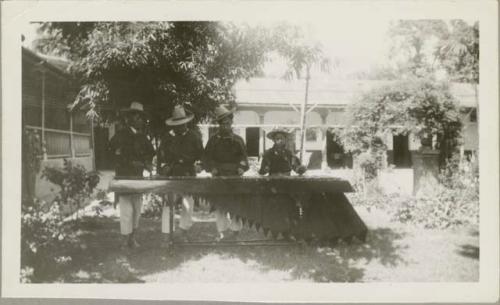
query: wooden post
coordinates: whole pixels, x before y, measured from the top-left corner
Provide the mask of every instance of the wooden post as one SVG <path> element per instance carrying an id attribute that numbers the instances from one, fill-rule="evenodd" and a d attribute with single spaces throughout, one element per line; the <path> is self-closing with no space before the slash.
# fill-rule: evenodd
<path id="1" fill-rule="evenodd" d="M 265 144 L 266 139 L 265 138 L 265 132 L 262 126 L 263 124 L 264 126 L 264 119 L 265 113 L 258 113 L 259 119 L 260 128 L 259 129 L 259 159 L 262 157 L 266 149 Z"/>
<path id="2" fill-rule="evenodd" d="M 45 97 L 45 71 L 42 66 L 41 72 L 42 74 L 42 82 L 41 87 L 42 85 L 42 90 L 41 95 L 42 93 L 41 101 L 42 105 L 41 106 L 42 110 L 41 127 L 41 135 L 42 147 L 45 147 L 46 150 L 45 140 L 45 102 L 46 104 Z M 47 153 L 44 149 L 43 156 L 43 160 L 47 160 Z"/>
<path id="3" fill-rule="evenodd" d="M 328 168 L 327 153 L 327 137 L 328 129 L 326 125 L 326 121 L 328 113 L 323 112 L 321 113 L 322 125 L 321 131 L 322 133 L 322 146 L 321 150 L 322 156 L 322 160 L 321 169 L 324 170 Z"/>
<path id="4" fill-rule="evenodd" d="M 301 127 L 300 148 L 300 160 L 301 164 L 303 162 L 304 152 L 304 143 L 306 130 L 305 125 L 306 127 L 306 108 L 308 100 L 309 81 L 310 79 L 310 68 L 311 67 L 307 66 L 306 71 L 306 79 L 305 96 L 304 101 L 301 107 Z"/>
<path id="5" fill-rule="evenodd" d="M 172 197 L 172 200 L 168 200 L 169 210 L 170 210 L 169 217 L 169 229 L 171 240 L 172 241 L 173 241 L 172 236 L 173 238 L 174 230 L 174 207 L 175 199 L 174 201 Z"/>
<path id="6" fill-rule="evenodd" d="M 75 158 L 76 154 L 75 153 L 74 141 L 73 132 L 73 113 L 74 112 L 70 111 L 70 148 L 71 158 Z"/>
<path id="7" fill-rule="evenodd" d="M 93 170 L 96 170 L 95 153 L 95 146 L 94 129 L 94 120 L 95 119 L 91 118 L 91 154 Z"/>

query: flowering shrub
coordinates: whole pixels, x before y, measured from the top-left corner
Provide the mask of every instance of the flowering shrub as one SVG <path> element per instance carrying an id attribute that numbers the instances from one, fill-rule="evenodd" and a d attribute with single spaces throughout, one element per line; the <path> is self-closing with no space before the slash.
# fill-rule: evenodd
<path id="1" fill-rule="evenodd" d="M 61 188 L 54 201 L 56 202 L 65 208 L 68 208 L 72 214 L 82 208 L 87 201 L 92 195 L 95 188 L 99 182 L 99 176 L 97 172 L 87 172 L 83 166 L 76 164 L 75 166 L 72 162 L 65 159 L 64 162 L 63 168 L 49 167 L 43 168 L 42 177 L 57 185 Z"/>
<path id="2" fill-rule="evenodd" d="M 46 202 L 36 199 L 25 199 L 22 204 L 21 231 L 21 281 L 26 282 L 36 282 L 48 275 L 57 266 L 71 261 L 71 257 L 65 257 L 57 254 L 68 243 L 79 242 L 71 227 L 73 223 L 63 220 L 68 206 L 74 212 L 83 207 L 92 194 L 99 181 L 99 175 L 94 172 L 87 172 L 83 166 L 73 164 L 65 160 L 63 169 L 46 167 L 43 171 L 42 176 L 60 187 L 60 191 L 52 202 Z"/>
<path id="3" fill-rule="evenodd" d="M 364 178 L 367 180 L 371 180 L 377 177 L 378 170 L 380 166 L 378 161 L 375 155 L 369 152 L 362 152 L 364 153 L 360 153 L 357 157 L 359 166 L 362 169 Z"/>
<path id="4" fill-rule="evenodd" d="M 142 216 L 148 218 L 158 219 L 161 217 L 162 211 L 162 207 L 163 205 L 161 196 L 157 194 L 153 194 L 149 193 L 151 194 L 145 194 L 143 197 L 143 205 Z"/>
<path id="5" fill-rule="evenodd" d="M 25 200 L 22 205 L 21 230 L 21 253 L 22 281 L 27 282 L 35 281 L 49 266 L 56 262 L 56 258 L 51 251 L 59 246 L 68 237 L 68 227 L 63 221 L 59 204 L 55 202 L 48 204 L 42 201 L 36 199 L 34 200 Z"/>
<path id="6" fill-rule="evenodd" d="M 375 193 L 370 196 L 363 196 L 363 193 L 357 193 L 350 195 L 351 201 L 354 205 L 364 206 L 368 209 L 376 208 L 385 210 L 390 214 L 393 219 L 405 223 L 409 223 L 429 228 L 443 228 L 467 225 L 478 225 L 479 221 L 479 178 L 477 168 L 477 162 L 474 158 L 470 161 L 460 159 L 455 157 L 450 160 L 445 168 L 439 176 L 440 184 L 436 186 L 436 191 L 435 195 L 416 196 L 407 196 L 397 193 L 391 194 Z"/>
<path id="7" fill-rule="evenodd" d="M 23 186 L 23 197 L 29 198 L 33 198 L 35 194 L 36 175 L 40 171 L 41 163 L 45 149 L 44 144 L 41 139 L 40 133 L 38 130 L 26 129 L 25 128 L 22 139 L 23 143 L 22 148 L 22 164 Z"/>

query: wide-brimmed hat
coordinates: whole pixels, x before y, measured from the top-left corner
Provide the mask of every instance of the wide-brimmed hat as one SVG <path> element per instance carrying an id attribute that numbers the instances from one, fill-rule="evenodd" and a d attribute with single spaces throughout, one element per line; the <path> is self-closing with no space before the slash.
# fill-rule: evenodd
<path id="1" fill-rule="evenodd" d="M 133 101 L 128 108 L 123 108 L 119 111 L 125 114 L 135 113 L 139 113 L 145 115 L 143 104 L 135 101 Z"/>
<path id="2" fill-rule="evenodd" d="M 275 128 L 267 134 L 267 138 L 274 140 L 275 136 L 279 134 L 282 134 L 286 136 L 287 138 L 291 133 L 291 131 L 286 128 L 280 127 L 276 127 L 278 128 Z"/>
<path id="3" fill-rule="evenodd" d="M 223 120 L 223 119 L 228 117 L 234 113 L 235 111 L 235 109 L 228 110 L 224 105 L 220 105 L 216 107 L 214 111 L 215 117 L 215 121 L 218 121 L 216 122 Z"/>
<path id="4" fill-rule="evenodd" d="M 187 113 L 182 105 L 178 105 L 176 106 L 175 106 L 171 117 L 167 119 L 166 119 L 165 123 L 170 126 L 182 125 L 183 124 L 187 123 L 193 119 L 194 115 L 190 113 Z"/>

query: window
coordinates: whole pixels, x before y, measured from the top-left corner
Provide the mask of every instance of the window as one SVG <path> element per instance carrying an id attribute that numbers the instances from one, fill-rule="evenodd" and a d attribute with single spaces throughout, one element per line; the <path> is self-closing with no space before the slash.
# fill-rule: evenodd
<path id="1" fill-rule="evenodd" d="M 90 125 L 90 121 L 86 116 L 85 112 L 81 111 L 80 111 L 73 114 L 73 131 L 75 132 L 86 133 L 90 133 L 91 129 Z"/>
<path id="2" fill-rule="evenodd" d="M 307 130 L 306 128 L 306 133 L 305 137 L 307 142 L 316 142 L 318 138 L 318 129 L 316 128 L 308 128 Z"/>

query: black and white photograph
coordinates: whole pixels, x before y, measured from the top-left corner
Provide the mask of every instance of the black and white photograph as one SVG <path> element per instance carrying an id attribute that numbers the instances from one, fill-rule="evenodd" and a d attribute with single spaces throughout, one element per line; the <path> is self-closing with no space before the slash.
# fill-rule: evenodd
<path id="1" fill-rule="evenodd" d="M 484 245 L 480 214 L 486 208 L 499 209 L 484 202 L 485 177 L 494 183 L 498 177 L 498 160 L 485 164 L 480 132 L 485 117 L 491 118 L 488 109 L 498 110 L 498 92 L 483 92 L 483 83 L 498 84 L 498 75 L 483 74 L 483 27 L 481 16 L 406 17 L 393 14 L 360 19 L 357 15 L 294 19 L 285 14 L 262 18 L 253 18 L 103 18 L 89 19 L 33 18 L 17 26 L 18 104 L 17 135 L 19 166 L 18 202 L 3 202 L 3 228 L 8 231 L 4 216 L 15 209 L 17 233 L 16 285 L 36 288 L 37 284 L 139 284 L 138 290 L 151 284 L 251 284 L 460 283 L 478 284 L 484 275 L 480 270 Z M 498 144 L 498 121 L 493 121 L 491 139 Z M 9 150 L 5 137 L 10 127 L 3 123 L 3 151 Z M 9 102 L 3 99 L 4 116 Z M 498 227 L 497 217 L 491 224 Z"/>

